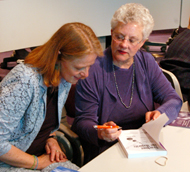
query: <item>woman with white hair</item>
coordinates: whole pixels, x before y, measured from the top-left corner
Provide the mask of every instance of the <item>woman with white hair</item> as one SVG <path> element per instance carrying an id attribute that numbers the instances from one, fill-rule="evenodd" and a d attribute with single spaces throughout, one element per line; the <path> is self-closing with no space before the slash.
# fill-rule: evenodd
<path id="1" fill-rule="evenodd" d="M 133 3 L 129 3 L 120 7 L 115 13 L 111 21 L 111 38 L 112 36 L 111 46 L 105 50 L 103 58 L 97 58 L 95 63 L 89 71 L 89 76 L 84 80 L 79 81 L 76 87 L 76 94 L 75 98 L 76 110 L 76 114 L 72 129 L 80 136 L 83 143 L 85 163 L 96 156 L 115 143 L 116 143 L 118 137 L 122 132 L 113 126 L 119 126 L 123 129 L 136 129 L 140 127 L 146 122 L 159 117 L 164 112 L 169 118 L 167 124 L 174 120 L 177 116 L 182 104 L 181 100 L 164 75 L 153 57 L 150 53 L 140 50 L 152 30 L 154 25 L 154 21 L 147 8 L 146 8 L 140 4 Z M 93 126 L 95 125 L 112 126 L 112 129 L 106 129 L 96 130 Z M 161 104 L 158 108 L 155 108 L 155 103 Z"/>

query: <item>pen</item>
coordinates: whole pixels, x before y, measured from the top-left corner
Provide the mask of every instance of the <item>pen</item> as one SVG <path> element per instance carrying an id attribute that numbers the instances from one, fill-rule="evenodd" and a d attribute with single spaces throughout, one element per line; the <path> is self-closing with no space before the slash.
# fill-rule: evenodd
<path id="1" fill-rule="evenodd" d="M 117 126 L 113 126 L 99 125 L 94 125 L 93 127 L 96 129 L 112 129 L 117 128 L 118 130 L 122 128 L 123 127 Z"/>

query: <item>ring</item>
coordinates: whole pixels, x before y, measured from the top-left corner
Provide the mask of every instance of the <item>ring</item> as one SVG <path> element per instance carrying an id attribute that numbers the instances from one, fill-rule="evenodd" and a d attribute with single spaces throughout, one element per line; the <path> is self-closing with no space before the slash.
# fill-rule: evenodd
<path id="1" fill-rule="evenodd" d="M 61 152 L 58 150 L 56 150 L 56 152 Z"/>
<path id="2" fill-rule="evenodd" d="M 115 140 L 111 139 L 106 138 L 105 140 L 108 142 L 111 142 Z"/>

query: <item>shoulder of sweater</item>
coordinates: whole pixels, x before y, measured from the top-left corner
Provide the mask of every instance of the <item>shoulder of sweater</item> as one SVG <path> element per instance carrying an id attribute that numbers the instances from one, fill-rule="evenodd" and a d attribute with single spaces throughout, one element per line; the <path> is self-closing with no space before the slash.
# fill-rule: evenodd
<path id="1" fill-rule="evenodd" d="M 10 71 L 11 76 L 12 75 L 14 75 L 14 77 L 18 77 L 26 81 L 27 80 L 40 80 L 42 76 L 39 73 L 36 69 L 37 68 L 30 67 L 29 65 L 22 63 L 17 65 Z"/>
<path id="2" fill-rule="evenodd" d="M 149 52 L 147 52 L 143 50 L 139 50 L 139 52 L 138 50 L 135 56 L 138 60 L 142 61 L 142 60 L 146 62 L 147 60 L 147 62 L 150 61 L 155 61 L 155 59 L 151 53 Z"/>
<path id="3" fill-rule="evenodd" d="M 37 68 L 30 67 L 29 65 L 22 63 L 17 65 L 11 70 L 14 72 L 24 72 L 22 73 L 26 75 L 39 74 L 36 69 Z"/>

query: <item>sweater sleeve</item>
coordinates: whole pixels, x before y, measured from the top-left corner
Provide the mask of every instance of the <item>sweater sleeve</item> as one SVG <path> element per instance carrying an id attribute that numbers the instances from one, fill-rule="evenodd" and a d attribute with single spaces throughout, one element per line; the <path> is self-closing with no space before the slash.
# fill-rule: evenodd
<path id="1" fill-rule="evenodd" d="M 16 130 L 20 127 L 17 127 L 23 125 L 22 120 L 23 114 L 24 116 L 25 111 L 29 104 L 32 96 L 30 93 L 31 88 L 30 79 L 28 79 L 24 76 L 24 72 L 21 68 L 17 67 L 16 68 L 9 72 L 9 73 L 3 80 L 0 84 L 0 156 L 8 152 L 11 148 L 10 140 L 12 140 L 18 136 L 22 131 L 18 131 Z"/>
<path id="2" fill-rule="evenodd" d="M 147 65 L 148 75 L 153 95 L 154 102 L 159 104 L 160 105 L 156 110 L 160 111 L 162 113 L 167 113 L 165 114 L 169 117 L 169 121 L 166 123 L 168 124 L 172 122 L 177 117 L 182 105 L 182 101 L 171 84 L 168 80 L 163 73 L 161 69 L 153 57 L 149 57 L 147 61 Z"/>

